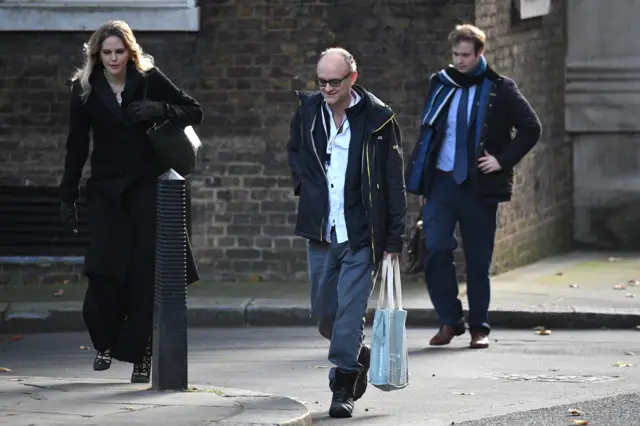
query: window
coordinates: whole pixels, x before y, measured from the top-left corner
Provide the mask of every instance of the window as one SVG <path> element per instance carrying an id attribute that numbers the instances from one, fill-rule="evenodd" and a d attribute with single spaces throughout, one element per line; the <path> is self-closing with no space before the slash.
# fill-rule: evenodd
<path id="1" fill-rule="evenodd" d="M 0 31 L 93 31 L 106 21 L 113 19 L 125 20 L 135 32 L 146 31 L 165 31 L 198 32 L 200 23 L 199 9 L 196 5 L 196 0 L 0 0 L 0 7 Z"/>

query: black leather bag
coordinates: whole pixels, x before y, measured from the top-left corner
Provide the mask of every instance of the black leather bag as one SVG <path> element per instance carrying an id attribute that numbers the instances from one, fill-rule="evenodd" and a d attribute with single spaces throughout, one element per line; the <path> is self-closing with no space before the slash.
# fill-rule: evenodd
<path id="1" fill-rule="evenodd" d="M 422 226 L 422 210 L 421 212 L 412 228 L 409 239 L 407 243 L 405 256 L 403 256 L 402 272 L 406 274 L 416 274 L 424 271 L 424 263 L 425 241 Z"/>
<path id="2" fill-rule="evenodd" d="M 167 119 L 159 123 L 154 124 L 154 126 L 147 130 L 147 134 L 158 157 L 164 166 L 168 169 L 172 169 L 184 177 L 194 172 L 196 168 L 197 157 L 202 145 L 201 141 L 191 126 L 183 127 L 174 123 Z M 147 87 L 145 83 L 143 100 L 147 100 Z"/>

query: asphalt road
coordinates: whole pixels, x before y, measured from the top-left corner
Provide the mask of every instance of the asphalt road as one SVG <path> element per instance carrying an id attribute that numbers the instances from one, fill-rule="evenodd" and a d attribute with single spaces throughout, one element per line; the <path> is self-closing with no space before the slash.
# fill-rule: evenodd
<path id="1" fill-rule="evenodd" d="M 456 340 L 447 348 L 428 348 L 427 342 L 435 330 L 409 329 L 411 385 L 406 389 L 385 393 L 371 386 L 363 398 L 356 405 L 355 418 L 342 421 L 329 419 L 327 413 L 330 397 L 326 378 L 329 365 L 326 360 L 327 344 L 312 328 L 245 328 L 235 329 L 189 330 L 189 383 L 248 389 L 294 397 L 306 403 L 314 413 L 314 425 L 444 425 L 459 424 L 479 426 L 520 425 L 565 425 L 576 419 L 588 419 L 589 425 L 628 426 L 640 423 L 639 397 L 640 385 L 640 331 L 557 331 L 548 336 L 538 336 L 532 331 L 493 331 L 492 346 L 486 351 L 467 350 L 468 334 Z M 98 373 L 90 369 L 94 353 L 80 348 L 91 345 L 86 333 L 29 335 L 14 342 L 9 335 L 0 337 L 0 367 L 10 368 L 12 375 L 129 379 L 131 365 L 116 363 L 106 372 Z M 569 407 L 584 411 L 583 417 L 566 416 Z M 633 365 L 624 367 L 616 366 L 617 362 Z"/>

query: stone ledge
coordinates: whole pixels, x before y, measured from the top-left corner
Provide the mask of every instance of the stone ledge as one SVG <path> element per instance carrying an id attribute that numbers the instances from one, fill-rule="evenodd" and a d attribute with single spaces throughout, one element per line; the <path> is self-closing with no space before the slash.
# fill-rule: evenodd
<path id="1" fill-rule="evenodd" d="M 117 19 L 126 21 L 135 32 L 148 31 L 189 32 L 198 32 L 200 28 L 200 8 L 165 8 L 161 7 L 147 8 L 80 8 L 68 7 L 59 10 L 55 8 L 0 7 L 0 20 L 3 24 L 0 31 L 45 31 L 68 32 L 86 31 L 93 32 L 106 21 Z"/>

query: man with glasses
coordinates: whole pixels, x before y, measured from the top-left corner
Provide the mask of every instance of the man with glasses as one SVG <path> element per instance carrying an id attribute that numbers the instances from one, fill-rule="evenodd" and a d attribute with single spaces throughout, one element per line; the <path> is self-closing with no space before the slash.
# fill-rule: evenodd
<path id="1" fill-rule="evenodd" d="M 317 92 L 296 92 L 300 104 L 292 119 L 288 148 L 294 191 L 299 198 L 298 216 L 295 234 L 309 240 L 310 253 L 319 252 L 323 244 L 329 244 L 324 256 L 309 256 L 310 260 L 316 260 L 318 264 L 309 264 L 309 270 L 325 269 L 315 289 L 312 279 L 312 311 L 319 324 L 320 333 L 330 341 L 329 361 L 335 365 L 330 374 L 329 383 L 333 396 L 329 412 L 331 417 L 352 417 L 354 404 L 366 391 L 370 349 L 363 342 L 364 318 L 373 283 L 373 273 L 380 261 L 388 255 L 396 257 L 402 250 L 405 227 L 406 205 L 401 136 L 395 115 L 390 108 L 361 86 L 355 84 L 358 75 L 356 63 L 352 55 L 341 47 L 323 51 L 317 66 Z"/>

